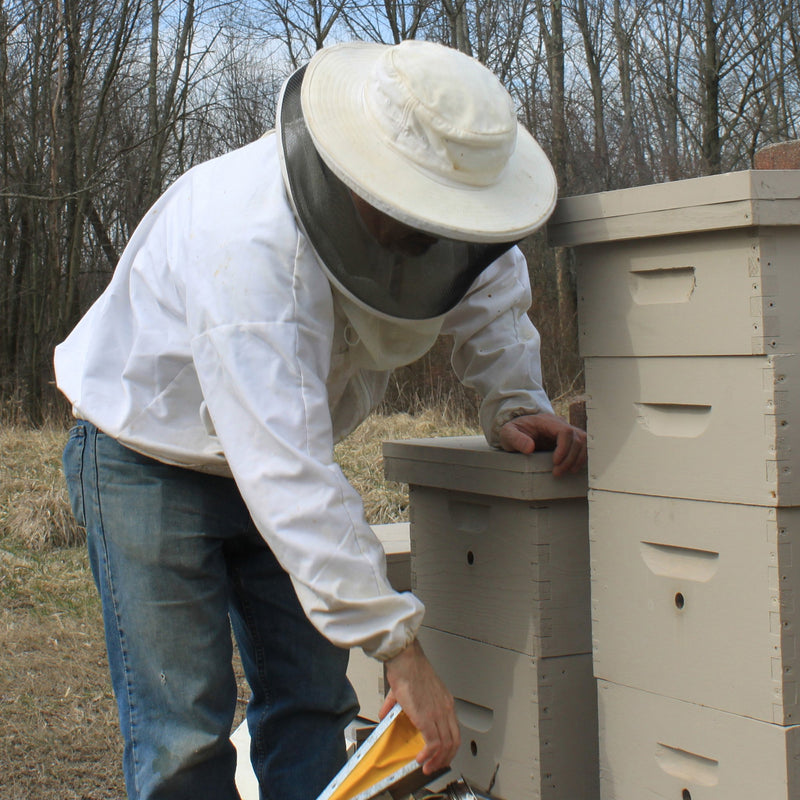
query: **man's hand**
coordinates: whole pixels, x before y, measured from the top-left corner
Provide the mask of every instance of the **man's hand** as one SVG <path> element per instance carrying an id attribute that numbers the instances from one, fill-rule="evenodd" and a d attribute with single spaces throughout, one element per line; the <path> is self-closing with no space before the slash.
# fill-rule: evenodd
<path id="1" fill-rule="evenodd" d="M 554 450 L 553 459 L 553 475 L 557 477 L 569 472 L 574 473 L 578 471 L 587 463 L 587 437 L 585 432 L 572 426 L 565 420 L 551 413 L 540 412 L 535 414 L 516 417 L 504 425 L 500 431 L 500 445 L 505 451 L 529 454 L 538 450 Z"/>
<path id="2" fill-rule="evenodd" d="M 455 714 L 453 697 L 436 674 L 418 642 L 414 642 L 386 663 L 386 674 L 390 689 L 379 715 L 382 720 L 397 701 L 422 735 L 426 745 L 416 757 L 417 762 L 422 765 L 424 774 L 428 775 L 451 764 L 460 743 L 460 732 Z"/>

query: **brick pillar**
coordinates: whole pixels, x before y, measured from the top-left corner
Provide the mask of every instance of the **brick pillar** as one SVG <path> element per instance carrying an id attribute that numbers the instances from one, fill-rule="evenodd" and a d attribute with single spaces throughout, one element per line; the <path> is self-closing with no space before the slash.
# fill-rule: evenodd
<path id="1" fill-rule="evenodd" d="M 753 161 L 754 170 L 775 170 L 800 169 L 800 139 L 768 145 L 764 147 L 755 153 Z"/>

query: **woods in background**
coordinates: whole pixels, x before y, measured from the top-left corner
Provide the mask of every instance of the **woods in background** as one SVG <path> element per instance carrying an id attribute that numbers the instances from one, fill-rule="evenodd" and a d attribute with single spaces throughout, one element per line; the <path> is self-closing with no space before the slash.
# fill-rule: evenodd
<path id="1" fill-rule="evenodd" d="M 321 46 L 352 38 L 390 42 L 415 37 L 444 42 L 471 54 L 493 69 L 512 93 L 521 118 L 553 160 L 563 196 L 749 168 L 755 151 L 766 144 L 797 138 L 800 103 L 800 0 L 671 0 L 281 0 L 0 0 L 0 410 L 36 422 L 61 406 L 52 383 L 51 352 L 110 279 L 119 254 L 144 212 L 169 183 L 192 165 L 257 138 L 272 125 L 277 94 L 283 79 Z M 577 386 L 579 365 L 574 353 L 574 296 L 567 253 L 550 250 L 539 236 L 526 245 L 532 270 L 536 323 L 543 331 L 547 388 L 554 397 Z M 420 377 L 434 381 L 430 360 Z"/>

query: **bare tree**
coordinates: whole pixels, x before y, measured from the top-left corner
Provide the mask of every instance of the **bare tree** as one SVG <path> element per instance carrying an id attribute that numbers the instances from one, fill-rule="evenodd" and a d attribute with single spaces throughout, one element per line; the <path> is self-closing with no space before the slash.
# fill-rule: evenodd
<path id="1" fill-rule="evenodd" d="M 210 115 L 220 148 L 226 150 L 241 146 L 253 141 L 274 125 L 277 99 L 282 83 L 286 76 L 272 62 L 253 50 L 240 38 L 230 38 L 226 43 L 218 81 L 215 85 L 214 92 L 216 102 Z"/>
<path id="2" fill-rule="evenodd" d="M 782 65 L 772 77 L 767 74 L 768 54 L 782 26 L 783 15 L 771 0 L 753 4 L 738 0 L 726 0 L 722 3 L 711 0 L 697 0 L 686 34 L 694 44 L 697 67 L 697 96 L 688 100 L 687 105 L 694 104 L 700 132 L 701 171 L 705 174 L 714 174 L 730 168 L 740 160 L 737 152 L 732 151 L 725 155 L 725 147 L 730 144 L 740 121 L 755 110 L 770 85 L 784 78 Z"/>
<path id="3" fill-rule="evenodd" d="M 163 0 L 150 0 L 150 42 L 147 92 L 148 96 L 147 107 L 149 154 L 142 206 L 149 206 L 161 192 L 163 185 L 163 161 L 165 149 L 176 119 L 185 107 L 190 82 L 183 79 L 185 65 L 189 62 L 195 21 L 195 0 L 186 0 L 182 7 L 172 11 L 173 15 L 177 12 L 177 35 L 174 39 L 174 50 L 169 55 L 170 68 L 164 86 L 160 84 L 161 47 L 163 43 L 160 35 L 161 5 Z"/>
<path id="4" fill-rule="evenodd" d="M 685 176 L 686 168 L 683 162 L 683 152 L 686 148 L 683 127 L 685 123 L 681 113 L 682 70 L 686 59 L 684 48 L 686 26 L 685 19 L 686 0 L 676 0 L 671 5 L 655 2 L 650 5 L 643 21 L 641 35 L 633 53 L 639 76 L 639 82 L 648 100 L 646 114 L 649 121 L 650 163 L 659 167 L 654 170 L 654 176 L 675 180 Z"/>
<path id="5" fill-rule="evenodd" d="M 416 39 L 422 26 L 429 26 L 434 22 L 431 18 L 438 6 L 437 0 L 374 0 L 374 2 L 360 2 L 355 4 L 347 18 L 348 25 L 357 39 L 396 44 L 407 39 Z"/>
<path id="6" fill-rule="evenodd" d="M 610 163 L 607 140 L 605 114 L 606 94 L 605 79 L 609 47 L 605 39 L 606 30 L 605 21 L 606 17 L 605 0 L 598 0 L 590 5 L 584 0 L 571 0 L 566 6 L 574 23 L 577 27 L 583 43 L 583 53 L 585 70 L 588 74 L 592 103 L 591 107 L 593 148 L 593 152 L 590 164 L 591 170 L 588 180 L 589 185 L 594 184 L 597 189 L 606 188 L 610 181 Z"/>
<path id="7" fill-rule="evenodd" d="M 519 116 L 545 148 L 555 167 L 562 195 L 747 167 L 761 144 L 797 135 L 800 113 L 800 0 L 672 0 L 360 0 L 263 0 L 204 5 L 201 0 L 0 0 L 0 404 L 17 399 L 35 419 L 47 404 L 52 347 L 108 281 L 122 247 L 150 203 L 170 181 L 192 164 L 258 137 L 273 121 L 275 96 L 284 77 L 326 43 L 354 37 L 390 42 L 416 37 L 445 42 L 483 61 L 505 82 L 517 104 Z M 536 292 L 546 300 L 562 343 L 574 341 L 575 302 L 568 253 L 548 250 L 540 236 L 531 253 L 547 275 L 547 292 L 535 281 Z"/>
<path id="8" fill-rule="evenodd" d="M 568 184 L 568 136 L 566 111 L 564 21 L 561 0 L 534 0 L 535 11 L 547 58 L 547 73 L 549 88 L 551 123 L 550 157 L 554 167 L 558 183 L 562 188 Z M 562 324 L 562 332 L 570 342 L 573 338 L 576 310 L 576 299 L 566 252 L 559 248 L 556 254 L 556 266 L 558 293 L 559 317 Z"/>
<path id="9" fill-rule="evenodd" d="M 47 345 L 53 300 L 50 273 L 60 266 L 55 253 L 60 249 L 60 238 L 49 233 L 49 223 L 58 210 L 50 202 L 49 190 L 53 177 L 50 167 L 54 149 L 52 140 L 51 113 L 58 93 L 54 93 L 55 75 L 53 68 L 59 48 L 59 37 L 52 35 L 58 24 L 56 9 L 49 5 L 19 2 L 0 5 L 0 24 L 2 28 L 2 47 L 0 51 L 0 96 L 2 104 L 2 179 L 0 189 L 3 204 L 2 235 L 0 239 L 3 285 L 0 289 L 0 390 L 5 401 L 11 399 L 35 419 L 42 413 L 40 397 L 46 373 L 42 371 L 41 356 Z"/>
<path id="10" fill-rule="evenodd" d="M 339 25 L 345 31 L 355 0 L 309 0 L 303 3 L 298 3 L 293 0 L 259 0 L 250 7 L 254 28 L 263 35 L 280 38 L 285 47 L 289 62 L 293 68 L 297 68 L 326 44 Z"/>
<path id="11" fill-rule="evenodd" d="M 698 52 L 700 67 L 700 76 L 703 95 L 701 108 L 702 130 L 702 152 L 704 171 L 708 173 L 720 173 L 721 163 L 719 104 L 719 94 L 720 72 L 719 34 L 720 20 L 714 6 L 714 0 L 702 0 L 702 39 L 698 38 Z M 730 1 L 723 13 L 730 12 Z"/>
<path id="12" fill-rule="evenodd" d="M 101 10 L 116 21 L 113 27 L 106 24 L 93 0 L 63 0 L 64 49 L 63 62 L 65 75 L 61 108 L 63 123 L 60 172 L 62 190 L 65 195 L 65 238 L 62 275 L 52 274 L 54 296 L 58 288 L 57 277 L 63 280 L 63 301 L 59 306 L 54 333 L 57 339 L 63 337 L 76 321 L 80 313 L 79 278 L 83 256 L 87 221 L 92 215 L 98 228 L 98 218 L 90 213 L 101 177 L 100 158 L 106 131 L 108 105 L 113 87 L 121 72 L 138 27 L 141 0 L 114 0 Z M 100 238 L 107 241 L 107 236 L 103 230 Z"/>
<path id="13" fill-rule="evenodd" d="M 473 54 L 472 45 L 470 39 L 470 32 L 468 8 L 467 0 L 442 0 L 442 7 L 449 30 L 449 36 L 444 42 L 469 55 Z"/>
<path id="14" fill-rule="evenodd" d="M 637 36 L 643 13 L 644 6 L 636 0 L 613 0 L 613 26 L 616 45 L 618 90 L 621 109 L 621 122 L 616 144 L 619 166 L 628 169 L 622 181 L 641 183 L 647 174 L 643 153 L 640 144 L 641 140 L 636 128 L 636 88 L 633 58 L 633 42 Z"/>

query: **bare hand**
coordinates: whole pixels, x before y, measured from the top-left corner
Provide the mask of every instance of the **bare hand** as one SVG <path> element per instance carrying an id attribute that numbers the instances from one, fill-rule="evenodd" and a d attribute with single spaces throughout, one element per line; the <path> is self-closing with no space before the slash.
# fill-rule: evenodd
<path id="1" fill-rule="evenodd" d="M 500 445 L 505 451 L 529 454 L 538 450 L 554 450 L 553 459 L 553 475 L 557 477 L 569 473 L 577 473 L 587 462 L 587 437 L 585 431 L 572 426 L 565 420 L 551 413 L 540 412 L 535 414 L 516 417 L 502 427 L 500 433 Z"/>
<path id="2" fill-rule="evenodd" d="M 426 745 L 416 756 L 417 762 L 422 765 L 423 773 L 427 775 L 449 766 L 457 751 L 460 741 L 460 732 L 455 714 L 453 697 L 436 674 L 418 642 L 414 642 L 386 663 L 386 674 L 390 690 L 380 711 L 381 720 L 396 703 L 400 704 L 406 714 L 422 735 Z"/>

